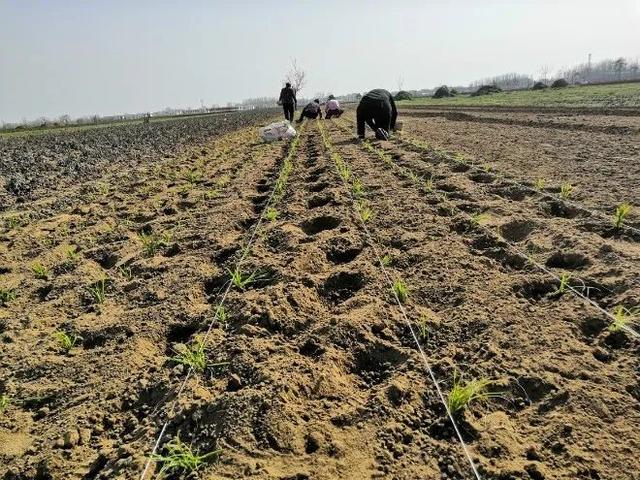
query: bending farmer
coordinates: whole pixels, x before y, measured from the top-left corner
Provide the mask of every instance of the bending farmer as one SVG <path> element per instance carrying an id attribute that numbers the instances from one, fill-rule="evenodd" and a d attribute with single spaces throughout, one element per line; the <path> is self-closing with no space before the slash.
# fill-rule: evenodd
<path id="1" fill-rule="evenodd" d="M 291 122 L 293 121 L 294 113 L 297 103 L 296 95 L 294 90 L 289 82 L 287 82 L 285 87 L 281 89 L 279 100 L 279 102 L 283 107 L 285 119 Z"/>
<path id="2" fill-rule="evenodd" d="M 381 139 L 388 140 L 390 130 L 395 129 L 397 114 L 396 106 L 393 97 L 389 91 L 382 89 L 374 89 L 363 96 L 357 108 L 357 129 L 358 137 L 362 139 L 365 137 L 365 123 L 375 132 L 376 138 Z"/>
<path id="3" fill-rule="evenodd" d="M 318 117 L 322 120 L 322 114 L 320 106 L 320 99 L 315 99 L 314 101 L 306 105 L 303 110 L 297 122 L 302 122 L 305 117 L 307 118 L 314 119 Z"/>
<path id="4" fill-rule="evenodd" d="M 332 96 L 330 96 L 325 106 L 325 118 L 328 119 L 334 117 L 338 118 L 345 112 L 340 107 L 339 101 Z"/>

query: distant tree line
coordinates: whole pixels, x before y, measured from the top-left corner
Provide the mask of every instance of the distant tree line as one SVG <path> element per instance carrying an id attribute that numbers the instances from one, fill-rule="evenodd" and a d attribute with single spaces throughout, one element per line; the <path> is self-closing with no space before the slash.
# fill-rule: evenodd
<path id="1" fill-rule="evenodd" d="M 599 83 L 621 81 L 625 81 L 640 80 L 640 65 L 638 59 L 633 60 L 620 57 L 616 59 L 606 59 L 593 64 L 585 63 L 569 68 L 561 69 L 558 73 L 558 77 L 564 78 L 571 83 Z"/>

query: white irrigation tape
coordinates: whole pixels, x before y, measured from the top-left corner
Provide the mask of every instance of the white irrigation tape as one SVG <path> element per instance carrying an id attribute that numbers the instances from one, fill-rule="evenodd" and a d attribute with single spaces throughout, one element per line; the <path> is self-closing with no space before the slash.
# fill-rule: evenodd
<path id="1" fill-rule="evenodd" d="M 447 400 L 436 378 L 432 367 L 419 341 L 412 324 L 402 303 L 393 287 L 393 281 L 387 270 L 374 240 L 366 224 L 358 214 L 359 219 L 366 237 L 374 252 L 376 259 L 391 290 L 405 322 L 410 331 L 416 345 L 422 358 L 424 364 L 435 387 L 440 400 L 444 407 L 448 417 L 462 446 L 465 455 L 477 480 L 481 480 L 480 474 L 472 458 L 468 447 L 457 424 L 453 415 L 448 406 Z M 341 174 L 336 163 L 336 171 L 342 182 L 356 211 L 357 202 L 354 198 L 350 188 L 346 181 Z M 317 122 L 322 137 L 326 144 L 327 151 L 331 154 L 333 147 L 328 139 L 320 122 Z"/>
<path id="2" fill-rule="evenodd" d="M 172 419 L 171 414 L 173 412 L 179 398 L 185 388 L 188 381 L 193 373 L 193 367 L 190 367 L 175 396 L 169 408 L 168 418 L 164 423 L 145 464 L 140 480 L 145 480 L 147 474 L 157 452 L 161 442 Z M 247 256 L 254 241 L 256 234 L 264 220 L 269 204 L 270 206 L 278 187 L 277 180 L 264 207 L 258 220 L 254 226 L 251 234 L 242 251 L 242 255 L 236 263 L 235 270 L 238 270 Z M 233 283 L 229 280 L 226 284 L 223 294 L 215 310 L 215 313 L 202 340 L 202 345 L 205 346 L 214 324 L 222 308 Z M 299 139 L 300 131 L 297 137 L 293 139 L 283 164 L 283 168 L 286 168 L 286 163 L 293 155 L 296 151 L 299 144 Z"/>
<path id="3" fill-rule="evenodd" d="M 561 281 L 561 278 L 544 266 L 530 258 L 527 254 L 523 252 L 505 239 L 487 227 L 479 224 L 474 221 L 473 217 L 450 202 L 446 195 L 433 191 L 432 192 L 435 196 L 439 198 L 441 202 L 448 204 L 465 218 L 494 237 L 504 242 L 507 247 L 543 272 L 551 276 L 557 281 Z M 571 292 L 583 301 L 597 309 L 597 310 L 615 323 L 617 323 L 616 317 L 602 307 L 596 302 L 571 285 L 565 285 Z M 406 171 L 407 169 L 393 162 L 386 153 L 379 150 L 371 144 L 367 144 L 372 151 L 382 158 L 389 161 L 392 167 L 401 171 L 404 176 L 411 177 Z M 627 325 L 622 325 L 620 328 L 636 338 L 640 338 L 640 333 Z"/>

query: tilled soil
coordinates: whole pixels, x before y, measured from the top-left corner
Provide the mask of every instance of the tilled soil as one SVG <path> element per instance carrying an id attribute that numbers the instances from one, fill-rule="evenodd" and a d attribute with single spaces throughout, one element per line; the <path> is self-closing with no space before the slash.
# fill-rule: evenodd
<path id="1" fill-rule="evenodd" d="M 455 109 L 438 111 L 413 109 L 406 111 L 404 134 L 425 140 L 436 147 L 467 156 L 495 170 L 516 177 L 519 181 L 532 185 L 538 180 L 544 181 L 547 191 L 556 193 L 564 182 L 576 187 L 571 198 L 587 206 L 612 215 L 617 205 L 626 202 L 638 204 L 640 197 L 640 181 L 638 165 L 640 161 L 640 117 L 591 115 L 577 112 L 570 116 L 559 114 L 510 113 L 506 112 Z M 631 215 L 640 222 L 637 210 Z"/>
<path id="2" fill-rule="evenodd" d="M 4 232 L 0 240 L 0 288 L 15 289 L 16 297 L 0 308 L 2 347 L 0 392 L 10 400 L 0 419 L 0 479 L 139 479 L 157 440 L 160 455 L 177 436 L 202 454 L 219 449 L 219 458 L 200 469 L 196 478 L 332 479 L 379 478 L 473 478 L 472 469 L 431 378 L 447 396 L 456 374 L 466 380 L 486 378 L 495 397 L 473 403 L 453 417 L 482 479 L 639 479 L 640 383 L 638 378 L 640 343 L 631 333 L 610 331 L 607 312 L 617 305 L 638 306 L 640 251 L 634 231 L 612 231 L 608 223 L 554 200 L 519 189 L 487 172 L 484 176 L 402 141 L 359 144 L 353 139 L 351 120 L 305 122 L 297 145 L 256 144 L 253 129 L 242 129 L 132 175 L 113 177 L 108 190 L 90 187 L 73 192 L 65 208 Z M 182 347 L 206 336 L 207 368 L 195 374 L 172 359 Z M 65 354 L 52 335 L 63 330 L 81 336 L 77 346 Z M 293 160 L 283 195 L 272 195 L 285 158 Z M 405 281 L 409 293 L 401 309 L 390 288 L 393 280 Z M 239 268 L 254 278 L 242 288 L 229 285 L 229 274 Z M 105 277 L 106 301 L 98 304 L 87 289 Z M 555 275 L 570 272 L 569 283 L 581 296 L 559 291 Z M 49 266 L 49 279 L 34 279 L 34 262 Z M 145 234 L 161 239 L 155 252 L 144 248 Z M 153 479 L 162 462 L 151 462 L 147 477 Z M 418 136 L 420 125 L 408 121 L 407 130 Z M 223 322 L 216 313 L 222 303 L 229 317 Z M 348 180 L 339 174 L 340 161 L 349 168 Z"/>

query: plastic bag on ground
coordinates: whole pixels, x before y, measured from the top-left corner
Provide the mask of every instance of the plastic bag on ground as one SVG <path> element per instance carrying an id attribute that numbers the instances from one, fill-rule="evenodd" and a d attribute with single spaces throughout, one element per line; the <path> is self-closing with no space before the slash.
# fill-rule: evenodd
<path id="1" fill-rule="evenodd" d="M 285 121 L 273 123 L 259 130 L 259 135 L 262 140 L 266 142 L 270 142 L 284 139 L 287 140 L 292 138 L 296 136 L 296 131 L 286 119 Z"/>

